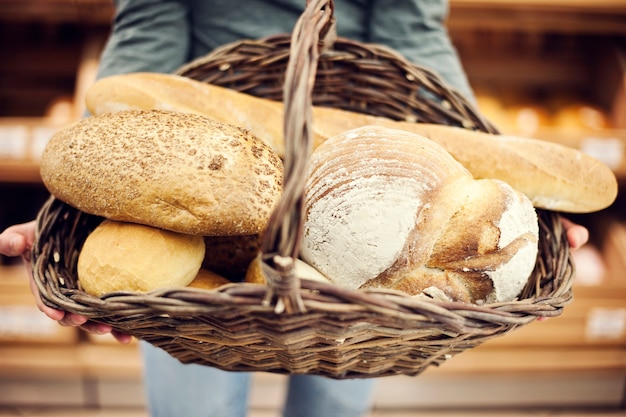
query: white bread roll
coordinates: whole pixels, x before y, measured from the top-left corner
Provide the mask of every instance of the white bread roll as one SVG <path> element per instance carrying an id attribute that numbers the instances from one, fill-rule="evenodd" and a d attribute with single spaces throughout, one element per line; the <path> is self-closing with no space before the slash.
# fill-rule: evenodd
<path id="1" fill-rule="evenodd" d="M 314 268 L 302 260 L 297 258 L 294 260 L 294 274 L 300 279 L 308 280 L 327 283 L 331 283 L 331 281 Z M 244 281 L 250 283 L 263 284 L 267 284 L 266 278 L 262 269 L 263 267 L 260 254 L 253 259 L 247 270 Z"/>
<path id="2" fill-rule="evenodd" d="M 415 296 L 430 287 L 440 288 L 451 300 L 479 303 L 512 300 L 517 296 L 528 280 L 536 261 L 538 250 L 538 220 L 531 201 L 504 182 L 496 180 L 477 180 L 439 145 L 423 137 L 404 131 L 370 126 L 351 130 L 328 140 L 313 152 L 307 181 L 302 258 L 334 283 L 352 288 L 380 287 L 397 288 Z"/>
<path id="3" fill-rule="evenodd" d="M 583 213 L 601 210 L 612 204 L 616 197 L 618 188 L 616 177 L 608 166 L 576 149 L 552 142 L 508 136 L 493 135 L 460 128 L 420 123 L 403 122 L 337 109 L 313 107 L 314 147 L 347 130 L 366 125 L 376 125 L 405 130 L 425 136 L 441 145 L 477 178 L 500 179 L 526 195 L 537 208 L 576 213 Z M 283 104 L 229 89 L 169 74 L 133 73 L 108 77 L 98 81 L 86 92 L 86 105 L 92 113 L 112 112 L 122 109 L 169 109 L 205 115 L 218 120 L 248 129 L 272 147 L 280 156 L 284 156 L 283 131 Z"/>
<path id="4" fill-rule="evenodd" d="M 80 287 L 87 293 L 97 296 L 116 291 L 145 292 L 170 287 L 187 286 L 192 282 L 199 272 L 205 251 L 204 241 L 201 236 L 187 235 L 137 224 L 104 220 L 87 238 L 79 255 L 77 266 L 77 274 Z"/>
<path id="5" fill-rule="evenodd" d="M 41 160 L 41 176 L 48 190 L 57 198 L 87 213 L 115 220 L 144 224 L 182 233 L 212 236 L 253 235 L 265 229 L 274 206 L 282 192 L 282 162 L 272 149 L 247 131 L 194 114 L 155 110 L 151 111 L 125 111 L 89 117 L 57 132 L 48 143 Z"/>

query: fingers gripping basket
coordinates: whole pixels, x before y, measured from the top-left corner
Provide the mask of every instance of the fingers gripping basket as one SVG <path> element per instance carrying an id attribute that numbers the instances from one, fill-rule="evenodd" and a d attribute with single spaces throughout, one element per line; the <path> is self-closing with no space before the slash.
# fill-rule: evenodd
<path id="1" fill-rule="evenodd" d="M 556 213 L 540 210 L 540 251 L 532 278 L 517 301 L 480 306 L 413 298 L 395 291 L 379 290 L 354 291 L 323 283 L 301 280 L 294 275 L 293 261 L 298 251 L 302 223 L 301 212 L 305 168 L 310 151 L 311 103 L 359 111 L 396 119 L 461 126 L 496 133 L 461 95 L 446 87 L 435 74 L 407 62 L 394 51 L 375 45 L 366 45 L 334 37 L 333 1 L 309 1 L 291 36 L 282 35 L 230 44 L 180 69 L 179 74 L 270 99 L 285 100 L 285 194 L 272 216 L 262 244 L 263 269 L 269 285 L 233 283 L 212 291 L 188 288 L 175 288 L 145 294 L 115 293 L 98 298 L 80 291 L 76 276 L 77 256 L 87 235 L 102 219 L 82 213 L 53 198 L 41 209 L 33 258 L 35 281 L 47 305 L 86 316 L 156 345 L 184 363 L 196 363 L 233 371 L 262 371 L 291 374 L 316 374 L 336 378 L 364 378 L 399 374 L 416 375 L 432 365 L 437 365 L 459 353 L 530 322 L 540 316 L 557 316 L 571 299 L 572 264 L 564 231 Z"/>

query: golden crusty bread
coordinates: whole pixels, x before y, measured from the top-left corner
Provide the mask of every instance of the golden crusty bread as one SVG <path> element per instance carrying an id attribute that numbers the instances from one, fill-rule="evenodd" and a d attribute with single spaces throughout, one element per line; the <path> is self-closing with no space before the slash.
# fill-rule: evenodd
<path id="1" fill-rule="evenodd" d="M 132 73 L 106 77 L 99 80 L 87 90 L 85 97 L 86 108 L 93 114 L 99 114 L 124 110 L 146 110 L 157 109 L 183 111 L 208 116 L 223 123 L 230 124 L 253 131 L 255 135 L 273 147 L 281 156 L 285 153 L 282 138 L 283 124 L 275 122 L 283 119 L 282 103 L 266 100 L 260 106 L 257 100 L 233 100 L 232 90 L 221 88 L 206 88 L 206 84 L 195 81 L 188 78 L 171 74 L 149 73 Z M 266 119 L 268 123 L 258 123 Z"/>
<path id="2" fill-rule="evenodd" d="M 202 236 L 187 235 L 138 224 L 104 220 L 87 238 L 80 252 L 77 264 L 77 274 L 80 287 L 87 293 L 97 296 L 116 291 L 147 292 L 163 288 L 183 286 L 189 285 L 197 275 L 204 257 L 205 247 Z"/>
<path id="3" fill-rule="evenodd" d="M 140 111 L 133 110 L 92 116 L 59 131 L 51 138 L 44 151 L 41 162 L 41 177 L 51 193 L 59 199 L 87 213 L 115 220 L 139 223 L 187 234 L 224 236 L 228 235 L 257 234 L 265 228 L 272 210 L 282 191 L 282 162 L 272 149 L 246 130 L 218 122 L 200 115 L 160 110 Z"/>
<path id="4" fill-rule="evenodd" d="M 302 260 L 295 258 L 294 273 L 299 279 L 303 279 L 327 283 L 331 283 L 331 281 L 314 268 Z M 262 269 L 261 255 L 257 255 L 250 264 L 247 270 L 244 281 L 250 283 L 263 284 L 267 284 L 267 281 Z"/>
<path id="5" fill-rule="evenodd" d="M 231 283 L 230 280 L 212 271 L 202 268 L 201 268 L 196 276 L 190 284 L 186 285 L 191 288 L 196 288 L 208 290 L 212 290 L 220 287 L 227 284 Z"/>
<path id="6" fill-rule="evenodd" d="M 553 142 L 507 135 L 493 135 L 461 128 L 442 125 L 404 122 L 334 109 L 317 108 L 314 113 L 318 135 L 328 138 L 337 135 L 346 130 L 359 126 L 374 125 L 403 130 L 421 135 L 441 145 L 477 179 L 498 179 L 506 182 L 517 190 L 525 194 L 537 208 L 574 213 L 583 213 L 596 211 L 606 208 L 614 202 L 618 189 L 616 177 L 609 167 L 581 151 Z"/>
<path id="7" fill-rule="evenodd" d="M 351 130 L 330 139 L 315 150 L 311 157 L 306 187 L 305 216 L 301 254 L 303 259 L 335 284 L 351 288 L 395 288 L 416 296 L 431 287 L 439 288 L 451 300 L 478 303 L 512 300 L 520 293 L 535 266 L 538 250 L 538 220 L 531 201 L 502 181 L 486 179 L 477 180 L 443 148 L 430 140 L 409 132 L 374 126 L 368 126 Z"/>
<path id="8" fill-rule="evenodd" d="M 338 109 L 313 107 L 314 147 L 347 130 L 366 125 L 376 125 L 409 131 L 427 137 L 441 145 L 471 172 L 474 178 L 490 178 L 503 180 L 528 197 L 536 207 L 558 211 L 581 213 L 597 211 L 608 207 L 617 197 L 617 180 L 609 167 L 576 149 L 552 142 L 508 136 L 493 135 L 461 128 L 419 123 L 402 122 Z M 253 132 L 283 156 L 283 112 L 282 103 L 256 97 L 236 91 L 170 74 L 135 73 L 108 77 L 98 81 L 86 92 L 86 105 L 91 112 L 98 113 L 130 108 L 150 109 L 154 108 L 171 109 L 206 115 L 221 121 L 244 127 Z"/>

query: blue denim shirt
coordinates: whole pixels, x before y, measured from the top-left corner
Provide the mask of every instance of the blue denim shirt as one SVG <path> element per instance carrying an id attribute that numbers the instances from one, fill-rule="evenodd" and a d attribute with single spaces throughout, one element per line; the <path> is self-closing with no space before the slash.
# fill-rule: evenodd
<path id="1" fill-rule="evenodd" d="M 143 71 L 158 72 L 171 72 L 193 59 L 206 54 L 216 47 L 243 39 L 253 39 L 281 33 L 291 33 L 295 24 L 306 4 L 306 0 L 115 0 L 116 12 L 111 35 L 102 56 L 98 77 L 123 73 Z M 448 9 L 447 0 L 335 0 L 335 13 L 338 35 L 358 41 L 385 45 L 394 49 L 416 64 L 429 68 L 437 73 L 451 86 L 471 99 L 472 93 L 456 52 L 448 36 L 445 25 Z"/>

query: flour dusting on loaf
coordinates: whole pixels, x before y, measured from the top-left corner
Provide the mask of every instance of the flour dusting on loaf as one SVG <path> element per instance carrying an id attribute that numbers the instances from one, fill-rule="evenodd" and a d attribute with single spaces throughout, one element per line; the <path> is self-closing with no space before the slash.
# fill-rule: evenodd
<path id="1" fill-rule="evenodd" d="M 503 189 L 507 199 L 506 209 L 503 213 L 497 226 L 500 231 L 500 237 L 497 245 L 499 249 L 505 248 L 521 240 L 523 244 L 518 247 L 509 261 L 502 264 L 495 271 L 486 272 L 494 282 L 494 292 L 487 301 L 510 300 L 514 299 L 526 284 L 528 275 L 532 272 L 537 256 L 538 249 L 537 245 L 539 232 L 538 227 L 538 220 L 531 201 L 522 194 L 515 191 L 506 183 L 502 182 L 498 185 Z"/>
<path id="2" fill-rule="evenodd" d="M 518 295 L 533 270 L 537 256 L 538 224 L 535 211 L 528 198 L 501 181 L 477 180 L 439 145 L 416 134 L 382 127 L 367 126 L 348 131 L 330 139 L 315 150 L 311 158 L 307 185 L 302 258 L 336 284 L 354 288 L 382 287 L 399 289 L 411 294 L 420 294 L 432 286 L 441 289 L 450 299 L 471 302 L 485 302 L 511 300 Z"/>
<path id="3" fill-rule="evenodd" d="M 306 252 L 319 254 L 317 267 L 324 270 L 329 277 L 341 277 L 341 283 L 355 289 L 368 280 L 374 278 L 392 265 L 397 258 L 416 221 L 416 209 L 420 204 L 419 199 L 411 190 L 411 183 L 403 178 L 388 180 L 378 177 L 360 178 L 354 182 L 339 184 L 332 194 L 319 200 L 309 211 L 308 216 L 319 220 L 307 224 Z M 353 246 L 355 239 L 373 243 L 368 245 Z M 376 191 L 388 187 L 389 191 L 383 195 Z M 347 264 L 352 267 L 346 269 Z M 335 201 L 336 197 L 340 202 Z"/>
<path id="4" fill-rule="evenodd" d="M 445 160 L 438 164 L 424 165 L 413 160 L 392 144 L 401 140 L 413 153 L 422 150 L 436 161 L 440 154 L 432 151 L 436 146 L 422 147 L 409 135 L 395 137 L 380 135 L 379 128 L 361 128 L 346 132 L 313 153 L 310 163 L 311 171 L 307 188 L 307 219 L 303 247 L 304 255 L 315 259 L 313 265 L 327 276 L 353 288 L 357 288 L 389 268 L 399 256 L 417 221 L 420 208 L 427 204 L 426 198 L 436 192 L 446 174 L 464 176 L 467 172 L 459 165 Z M 336 143 L 349 143 L 353 145 L 346 149 Z"/>

